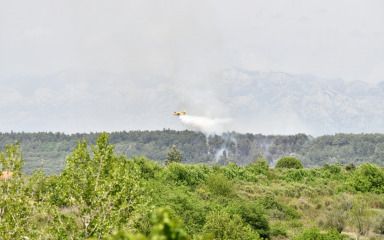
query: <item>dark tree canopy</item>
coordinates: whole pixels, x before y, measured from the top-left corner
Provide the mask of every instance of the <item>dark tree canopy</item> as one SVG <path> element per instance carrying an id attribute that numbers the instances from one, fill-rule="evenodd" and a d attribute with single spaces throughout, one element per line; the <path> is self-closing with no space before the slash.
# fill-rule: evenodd
<path id="1" fill-rule="evenodd" d="M 303 164 L 300 161 L 293 157 L 282 157 L 277 163 L 275 167 L 278 168 L 288 168 L 299 169 L 303 168 Z"/>
<path id="2" fill-rule="evenodd" d="M 300 134 L 284 136 L 278 135 L 244 134 L 233 132 L 229 132 L 218 135 L 212 135 L 208 136 L 203 133 L 188 130 L 178 131 L 167 129 L 153 131 L 126 131 L 110 133 L 110 143 L 114 145 L 116 153 L 131 158 L 135 156 L 144 156 L 162 164 L 166 161 L 169 150 L 175 145 L 182 153 L 182 162 L 190 164 L 208 164 L 218 162 L 222 165 L 226 165 L 230 162 L 244 166 L 259 158 L 263 158 L 270 163 L 275 162 L 284 156 L 294 155 L 306 168 L 320 167 L 327 163 L 331 165 L 339 163 L 344 165 L 353 163 L 356 167 L 366 162 L 376 165 L 380 167 L 384 166 L 384 134 L 343 134 L 329 135 L 313 138 L 304 134 Z M 42 168 L 45 174 L 60 174 L 65 168 L 65 159 L 76 148 L 78 140 L 85 138 L 87 142 L 95 142 L 99 133 L 82 133 L 70 134 L 48 132 L 32 133 L 17 132 L 5 133 L 0 133 L 0 151 L 5 150 L 4 146 L 12 142 L 18 141 L 23 152 L 23 160 L 25 164 L 22 170 L 23 173 L 32 174 L 35 169 Z M 353 170 L 352 164 L 345 169 Z"/>

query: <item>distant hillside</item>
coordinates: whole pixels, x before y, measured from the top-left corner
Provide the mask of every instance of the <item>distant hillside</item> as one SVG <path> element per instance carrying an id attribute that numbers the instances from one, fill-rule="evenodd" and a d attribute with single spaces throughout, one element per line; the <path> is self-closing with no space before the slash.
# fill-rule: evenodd
<path id="1" fill-rule="evenodd" d="M 370 162 L 384 167 L 384 134 L 344 134 L 330 135 L 313 138 L 304 134 L 300 134 L 284 136 L 280 135 L 242 134 L 234 132 L 207 136 L 200 132 L 167 130 L 159 131 L 144 131 L 116 132 L 110 133 L 110 141 L 115 147 L 116 153 L 125 155 L 130 158 L 134 156 L 145 156 L 161 163 L 165 161 L 168 152 L 173 145 L 183 152 L 183 163 L 203 163 L 210 164 L 217 163 L 223 165 L 233 162 L 239 165 L 246 165 L 258 158 L 266 158 L 272 167 L 278 159 L 284 156 L 293 155 L 303 162 L 305 167 L 321 166 L 326 163 L 331 164 L 340 163 L 345 164 L 349 163 L 360 164 L 364 162 Z M 61 133 L 0 133 L 0 149 L 3 150 L 6 144 L 19 141 L 26 165 L 23 169 L 27 173 L 31 173 L 35 169 L 43 167 L 45 174 L 58 174 L 64 169 L 66 156 L 72 152 L 79 140 L 86 139 L 89 144 L 96 141 L 98 133 L 68 135 Z"/>

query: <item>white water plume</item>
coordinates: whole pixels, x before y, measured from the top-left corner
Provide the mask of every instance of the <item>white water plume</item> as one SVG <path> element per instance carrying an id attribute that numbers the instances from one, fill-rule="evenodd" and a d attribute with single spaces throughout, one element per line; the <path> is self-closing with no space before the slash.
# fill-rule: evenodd
<path id="1" fill-rule="evenodd" d="M 193 130 L 196 130 L 201 131 L 205 133 L 221 133 L 226 130 L 225 129 L 226 124 L 230 123 L 232 119 L 224 118 L 210 118 L 201 116 L 181 115 L 180 118 L 181 122 L 189 128 Z"/>

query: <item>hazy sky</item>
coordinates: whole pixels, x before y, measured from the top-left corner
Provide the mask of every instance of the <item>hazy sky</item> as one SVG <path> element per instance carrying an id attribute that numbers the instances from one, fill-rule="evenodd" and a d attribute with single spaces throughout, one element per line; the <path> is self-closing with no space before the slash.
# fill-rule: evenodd
<path id="1" fill-rule="evenodd" d="M 384 80 L 384 0 L 351 0 L 347 1 L 327 0 L 318 1 L 284 0 L 273 1 L 269 0 L 148 0 L 122 0 L 106 1 L 96 0 L 18 1 L 0 0 L 0 109 L 3 113 L 0 117 L 1 131 L 18 130 L 87 131 L 105 129 L 125 129 L 118 120 L 115 128 L 108 127 L 109 121 L 101 116 L 96 128 L 86 126 L 88 120 L 78 127 L 78 112 L 84 115 L 85 108 L 89 113 L 86 119 L 92 119 L 101 114 L 96 105 L 106 105 L 102 98 L 96 98 L 87 90 L 97 85 L 96 94 L 112 96 L 118 94 L 121 99 L 118 111 L 133 113 L 132 104 L 133 99 L 127 99 L 123 90 L 128 94 L 148 97 L 148 93 L 140 93 L 140 84 L 144 84 L 146 88 L 150 85 L 161 87 L 172 85 L 171 93 L 177 102 L 184 88 L 208 96 L 215 85 L 219 71 L 230 68 L 238 68 L 254 71 L 279 71 L 296 74 L 311 74 L 328 79 L 340 78 L 349 81 L 359 80 L 376 83 Z M 66 127 L 59 127 L 48 120 L 62 111 L 57 106 L 76 100 L 87 102 L 76 113 L 69 105 L 65 114 L 72 114 Z M 115 74 L 112 79 L 82 75 L 78 72 L 109 72 Z M 35 106 L 45 109 L 45 121 L 33 114 Z M 17 121 L 12 121 L 3 114 L 12 115 Z M 70 78 L 62 72 L 71 71 Z M 220 98 L 212 97 L 220 105 Z M 182 99 L 178 107 L 188 100 Z M 150 111 L 142 108 L 136 111 Z M 160 128 L 154 124 L 151 128 Z"/>

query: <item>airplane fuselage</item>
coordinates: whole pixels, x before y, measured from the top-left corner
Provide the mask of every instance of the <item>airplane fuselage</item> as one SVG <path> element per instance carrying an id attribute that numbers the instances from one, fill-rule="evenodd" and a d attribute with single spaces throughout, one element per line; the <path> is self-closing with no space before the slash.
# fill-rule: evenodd
<path id="1" fill-rule="evenodd" d="M 174 112 L 174 115 L 178 116 L 182 115 L 186 115 L 186 110 L 182 111 L 184 112 Z"/>

